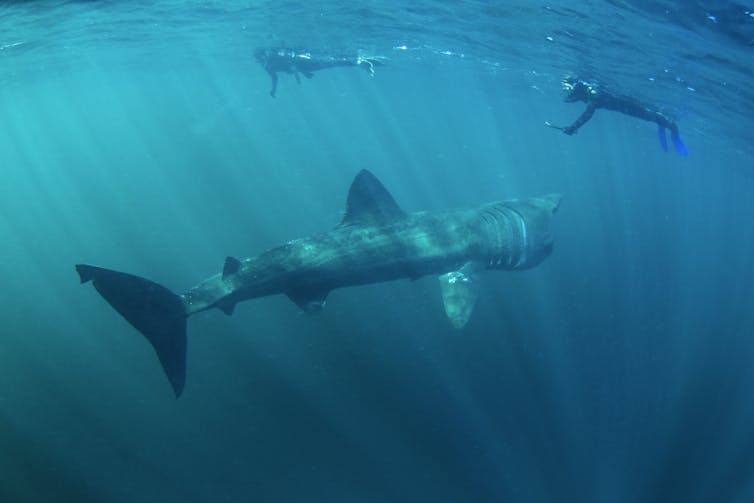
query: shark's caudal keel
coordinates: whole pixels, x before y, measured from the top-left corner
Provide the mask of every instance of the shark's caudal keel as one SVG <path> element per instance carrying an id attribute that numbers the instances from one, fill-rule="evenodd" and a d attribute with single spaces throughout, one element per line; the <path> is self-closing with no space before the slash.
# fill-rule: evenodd
<path id="1" fill-rule="evenodd" d="M 469 319 L 477 296 L 478 273 L 487 269 L 518 270 L 536 266 L 552 251 L 552 239 L 549 232 L 551 216 L 558 208 L 560 196 L 556 195 L 492 203 L 476 208 L 438 212 L 404 213 L 382 185 L 370 172 L 363 170 L 354 179 L 348 195 L 346 213 L 341 223 L 329 232 L 292 241 L 249 259 L 227 258 L 222 273 L 205 280 L 180 296 L 162 286 L 137 276 L 83 264 L 76 265 L 82 283 L 92 281 L 96 289 L 127 321 L 144 335 L 153 346 L 177 396 L 181 395 L 185 380 L 186 342 L 186 317 L 215 307 L 230 315 L 238 302 L 282 292 L 308 313 L 321 310 L 330 291 L 337 288 L 438 274 L 445 310 L 453 326 L 461 329 Z"/>

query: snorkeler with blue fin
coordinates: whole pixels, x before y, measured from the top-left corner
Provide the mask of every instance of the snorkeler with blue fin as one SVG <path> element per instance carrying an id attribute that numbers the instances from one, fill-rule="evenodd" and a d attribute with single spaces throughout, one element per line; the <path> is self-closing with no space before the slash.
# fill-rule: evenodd
<path id="1" fill-rule="evenodd" d="M 324 69 L 338 67 L 360 67 L 366 70 L 370 75 L 374 77 L 374 67 L 382 65 L 382 58 L 378 57 L 315 55 L 309 52 L 280 47 L 273 48 L 257 48 L 254 53 L 255 58 L 263 67 L 270 76 L 272 85 L 270 95 L 274 98 L 276 94 L 278 79 L 278 72 L 293 74 L 298 84 L 301 82 L 300 75 L 310 79 L 314 76 L 314 72 Z"/>
<path id="2" fill-rule="evenodd" d="M 546 121 L 546 125 L 562 131 L 569 136 L 576 133 L 578 129 L 591 119 L 595 111 L 600 108 L 611 110 L 654 123 L 658 124 L 658 138 L 663 151 L 668 151 L 667 135 L 666 131 L 670 131 L 670 137 L 676 151 L 683 156 L 688 156 L 688 151 L 680 136 L 677 124 L 662 113 L 643 104 L 630 97 L 610 94 L 595 84 L 571 77 L 567 77 L 563 82 L 563 87 L 568 93 L 565 98 L 566 103 L 581 101 L 587 104 L 586 110 L 570 125 L 566 127 L 555 126 Z"/>

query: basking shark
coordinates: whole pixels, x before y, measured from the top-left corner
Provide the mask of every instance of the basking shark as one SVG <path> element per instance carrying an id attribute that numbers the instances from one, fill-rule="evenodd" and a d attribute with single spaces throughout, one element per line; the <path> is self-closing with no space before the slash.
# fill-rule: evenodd
<path id="1" fill-rule="evenodd" d="M 257 256 L 240 260 L 228 256 L 221 273 L 204 280 L 183 294 L 176 294 L 161 285 L 137 276 L 84 264 L 75 265 L 82 283 L 91 281 L 103 298 L 151 343 L 177 397 L 184 390 L 186 365 L 186 318 L 214 307 L 230 315 L 239 301 L 283 293 L 306 312 L 320 312 L 330 291 L 339 288 L 435 274 L 439 276 L 445 311 L 453 326 L 460 329 L 468 321 L 477 298 L 478 272 L 485 270 L 520 270 L 535 266 L 551 253 L 553 243 L 549 229 L 552 214 L 559 208 L 560 195 L 553 194 L 540 197 L 493 202 L 476 208 L 429 212 L 406 213 L 396 203 L 391 195 L 371 172 L 363 170 L 355 177 L 348 194 L 345 216 L 334 229 L 314 236 L 294 240 L 268 250 Z"/>

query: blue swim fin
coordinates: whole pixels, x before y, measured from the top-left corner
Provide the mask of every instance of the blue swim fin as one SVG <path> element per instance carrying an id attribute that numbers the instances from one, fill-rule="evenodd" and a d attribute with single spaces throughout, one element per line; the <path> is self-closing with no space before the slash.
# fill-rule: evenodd
<path id="1" fill-rule="evenodd" d="M 661 147 L 665 153 L 668 151 L 668 147 L 665 127 L 661 125 L 658 125 L 658 137 Z"/>
<path id="2" fill-rule="evenodd" d="M 677 133 L 676 135 L 671 135 L 671 139 L 673 143 L 675 149 L 680 155 L 684 156 L 688 156 L 688 152 L 687 148 L 681 138 Z"/>

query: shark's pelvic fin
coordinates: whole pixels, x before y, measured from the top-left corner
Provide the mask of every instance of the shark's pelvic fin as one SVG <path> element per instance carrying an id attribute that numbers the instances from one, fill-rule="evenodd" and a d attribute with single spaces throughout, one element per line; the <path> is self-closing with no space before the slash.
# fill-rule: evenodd
<path id="1" fill-rule="evenodd" d="M 185 382 L 186 356 L 186 313 L 182 298 L 163 286 L 133 275 L 79 263 L 76 267 L 82 283 L 92 281 L 95 288 L 109 304 L 135 328 L 145 336 L 153 347 L 177 397 L 182 393 Z"/>
<path id="2" fill-rule="evenodd" d="M 237 303 L 235 300 L 232 300 L 228 297 L 226 297 L 221 300 L 214 305 L 219 309 L 225 314 L 229 316 L 233 314 L 235 307 Z"/>
<path id="3" fill-rule="evenodd" d="M 354 179 L 349 190 L 345 215 L 340 225 L 385 225 L 403 218 L 407 215 L 397 204 L 391 195 L 378 179 L 369 170 L 361 170 Z"/>
<path id="4" fill-rule="evenodd" d="M 473 311 L 478 295 L 478 278 L 477 271 L 481 269 L 480 265 L 472 262 L 468 262 L 458 270 L 441 275 L 439 278 L 441 285 L 441 291 L 446 314 L 454 328 L 458 329 L 463 328 L 468 321 Z"/>

